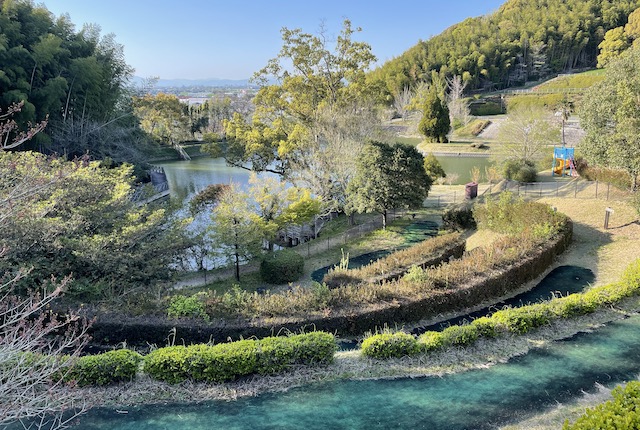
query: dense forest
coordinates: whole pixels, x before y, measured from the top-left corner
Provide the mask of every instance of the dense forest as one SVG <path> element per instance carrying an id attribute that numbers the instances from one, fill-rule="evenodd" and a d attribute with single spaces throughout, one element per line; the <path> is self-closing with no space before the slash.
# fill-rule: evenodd
<path id="1" fill-rule="evenodd" d="M 426 41 L 421 41 L 401 55 L 389 61 L 371 73 L 370 78 L 383 81 L 390 94 L 398 94 L 406 86 L 410 87 L 421 81 L 428 81 L 434 69 L 444 75 L 461 75 L 470 89 L 489 89 L 502 88 L 544 77 L 550 74 L 578 68 L 595 67 L 599 51 L 598 47 L 608 30 L 624 25 L 629 14 L 640 5 L 639 0 L 509 0 L 494 13 L 486 16 L 471 18 L 452 26 L 440 34 Z"/>
<path id="2" fill-rule="evenodd" d="M 48 118 L 48 124 L 44 132 L 25 144 L 21 149 L 36 149 L 43 152 L 55 152 L 73 157 L 90 151 L 97 158 L 109 157 L 122 161 L 135 159 L 133 139 L 137 144 L 141 137 L 131 114 L 129 80 L 134 70 L 125 62 L 122 45 L 117 43 L 113 34 L 102 35 L 99 26 L 86 24 L 78 32 L 67 14 L 56 17 L 44 7 L 35 5 L 32 1 L 16 0 L 0 0 L 0 107 L 4 113 L 12 104 L 22 102 L 22 109 L 14 118 L 23 130 L 28 122 L 39 122 Z"/>

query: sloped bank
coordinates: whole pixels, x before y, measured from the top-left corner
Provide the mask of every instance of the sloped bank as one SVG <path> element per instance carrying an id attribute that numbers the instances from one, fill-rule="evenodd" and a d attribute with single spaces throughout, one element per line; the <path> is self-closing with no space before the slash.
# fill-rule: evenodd
<path id="1" fill-rule="evenodd" d="M 218 342 L 255 336 L 259 338 L 273 335 L 285 330 L 294 332 L 309 328 L 331 332 L 344 336 L 357 335 L 384 325 L 394 326 L 434 317 L 442 313 L 460 310 L 488 300 L 497 300 L 543 273 L 552 263 L 556 257 L 567 249 L 572 239 L 572 223 L 567 217 L 555 234 L 547 241 L 526 252 L 526 256 L 505 267 L 500 267 L 483 274 L 475 273 L 462 284 L 434 290 L 430 295 L 414 300 L 391 300 L 354 309 L 341 309 L 330 315 L 308 318 L 256 318 L 249 321 L 240 319 L 230 320 L 214 320 L 209 323 L 191 320 L 170 320 L 156 317 L 130 318 L 115 314 L 98 316 L 91 332 L 95 343 L 114 344 L 125 341 L 129 344 L 166 344 L 169 333 L 175 330 L 175 339 L 189 343 L 214 341 Z"/>

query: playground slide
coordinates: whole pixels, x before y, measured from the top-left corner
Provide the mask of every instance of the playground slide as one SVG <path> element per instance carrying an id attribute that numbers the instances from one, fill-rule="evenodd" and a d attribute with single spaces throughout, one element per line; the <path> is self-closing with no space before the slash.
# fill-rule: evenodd
<path id="1" fill-rule="evenodd" d="M 570 160 L 565 160 L 560 158 L 556 158 L 555 163 L 555 167 L 553 170 L 554 174 L 558 175 L 562 175 L 565 169 L 569 168 L 570 166 Z"/>

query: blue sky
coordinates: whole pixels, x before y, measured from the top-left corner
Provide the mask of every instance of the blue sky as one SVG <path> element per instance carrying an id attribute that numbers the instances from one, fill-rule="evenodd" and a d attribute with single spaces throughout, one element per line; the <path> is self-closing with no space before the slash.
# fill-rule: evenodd
<path id="1" fill-rule="evenodd" d="M 136 75 L 143 77 L 156 76 L 165 79 L 203 79 L 210 78 L 241 79 L 248 78 L 277 54 L 281 45 L 280 31 L 281 27 L 302 28 L 304 32 L 316 33 L 323 21 L 330 35 L 338 35 L 345 17 L 350 19 L 354 27 L 361 27 L 363 31 L 354 38 L 370 44 L 380 63 L 399 55 L 421 39 L 425 40 L 461 20 L 494 12 L 505 0 L 403 0 L 224 0 L 42 0 L 45 6 L 56 15 L 68 13 L 78 30 L 85 23 L 94 23 L 101 26 L 103 34 L 115 33 L 117 41 L 124 45 L 127 62 L 136 69 Z"/>

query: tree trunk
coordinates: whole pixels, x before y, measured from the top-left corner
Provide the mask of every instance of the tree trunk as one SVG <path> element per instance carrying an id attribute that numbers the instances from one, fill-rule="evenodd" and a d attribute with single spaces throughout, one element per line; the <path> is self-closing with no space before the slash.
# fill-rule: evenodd
<path id="1" fill-rule="evenodd" d="M 236 281 L 240 281 L 239 257 L 239 246 L 238 242 L 239 240 L 237 227 L 235 230 L 234 228 L 235 244 L 234 243 L 235 251 L 235 275 Z M 238 220 L 234 219 L 232 224 L 236 225 L 238 224 Z"/>
<path id="2" fill-rule="evenodd" d="M 386 210 L 382 212 L 382 226 L 383 230 L 386 230 L 387 222 L 387 212 Z"/>
<path id="3" fill-rule="evenodd" d="M 350 226 L 354 226 L 355 224 L 355 213 L 352 213 L 348 215 L 348 225 Z"/>

